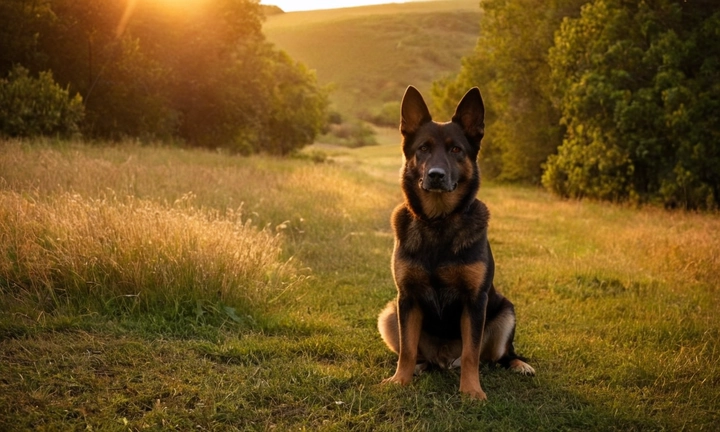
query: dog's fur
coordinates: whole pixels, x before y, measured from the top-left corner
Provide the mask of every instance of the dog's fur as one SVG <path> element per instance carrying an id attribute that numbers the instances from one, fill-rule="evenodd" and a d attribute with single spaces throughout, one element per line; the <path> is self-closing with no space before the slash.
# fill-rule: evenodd
<path id="1" fill-rule="evenodd" d="M 434 122 L 420 93 L 411 85 L 406 91 L 402 101 L 400 126 L 404 163 L 401 173 L 401 184 L 406 201 L 394 210 L 391 220 L 395 236 L 395 243 L 391 266 L 399 295 L 379 314 L 378 327 L 382 338 L 391 350 L 400 354 L 395 375 L 383 381 L 405 385 L 410 383 L 414 374 L 431 365 L 447 368 L 460 366 L 460 391 L 483 401 L 487 397 L 480 385 L 479 366 L 481 360 L 495 362 L 525 375 L 533 375 L 535 370 L 514 352 L 515 313 L 512 303 L 496 291 L 493 285 L 494 262 L 487 236 L 489 213 L 487 207 L 476 198 L 480 183 L 479 170 L 476 162 L 484 132 L 484 105 L 478 88 L 470 89 L 459 103 L 451 122 L 442 123 Z"/>

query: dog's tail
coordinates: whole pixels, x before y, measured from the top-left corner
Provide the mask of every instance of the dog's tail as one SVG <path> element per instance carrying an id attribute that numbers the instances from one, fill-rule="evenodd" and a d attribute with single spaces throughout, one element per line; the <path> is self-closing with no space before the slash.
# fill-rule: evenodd
<path id="1" fill-rule="evenodd" d="M 378 322 L 378 329 L 384 342 L 393 352 L 398 353 L 400 349 L 399 334 L 397 308 L 397 304 L 395 300 L 391 300 L 386 306 L 379 315 Z"/>

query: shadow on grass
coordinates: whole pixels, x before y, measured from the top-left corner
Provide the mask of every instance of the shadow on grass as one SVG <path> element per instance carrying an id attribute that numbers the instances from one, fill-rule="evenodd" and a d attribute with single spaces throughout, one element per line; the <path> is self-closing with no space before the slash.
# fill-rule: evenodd
<path id="1" fill-rule="evenodd" d="M 633 413 L 614 410 L 602 403 L 583 396 L 579 390 L 572 390 L 569 384 L 562 382 L 562 377 L 544 377 L 542 370 L 537 377 L 524 377 L 508 370 L 483 365 L 481 369 L 482 385 L 488 396 L 488 402 L 474 401 L 459 394 L 459 371 L 445 371 L 435 370 L 415 378 L 413 384 L 407 388 L 383 387 L 379 395 L 387 400 L 378 410 L 376 419 L 380 422 L 402 417 L 405 425 L 411 424 L 425 430 L 490 430 L 494 431 L 545 430 L 654 430 L 663 429 L 663 425 L 646 415 L 639 417 Z"/>

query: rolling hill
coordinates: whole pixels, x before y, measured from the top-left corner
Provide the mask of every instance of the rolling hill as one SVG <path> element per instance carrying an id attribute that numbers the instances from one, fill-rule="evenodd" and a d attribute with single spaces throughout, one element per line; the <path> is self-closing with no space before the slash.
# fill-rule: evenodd
<path id="1" fill-rule="evenodd" d="M 447 0 L 288 13 L 268 17 L 263 29 L 269 41 L 315 71 L 321 84 L 330 85 L 332 90 L 331 99 L 335 109 L 345 115 L 365 117 L 378 113 L 385 102 L 399 102 L 405 88 L 412 83 L 427 95 L 434 79 L 459 71 L 461 58 L 473 51 L 479 30 L 480 10 L 478 0 Z"/>

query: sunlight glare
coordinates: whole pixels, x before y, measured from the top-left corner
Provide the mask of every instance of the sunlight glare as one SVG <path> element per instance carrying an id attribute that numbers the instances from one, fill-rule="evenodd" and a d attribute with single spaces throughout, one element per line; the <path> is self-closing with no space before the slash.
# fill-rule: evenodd
<path id="1" fill-rule="evenodd" d="M 305 1 L 289 0 L 261 0 L 259 4 L 268 5 L 274 5 L 279 7 L 286 12 L 313 10 L 326 9 L 335 9 L 349 7 L 363 6 L 384 4 L 393 3 L 405 3 L 405 1 L 399 0 L 309 0 Z"/>

